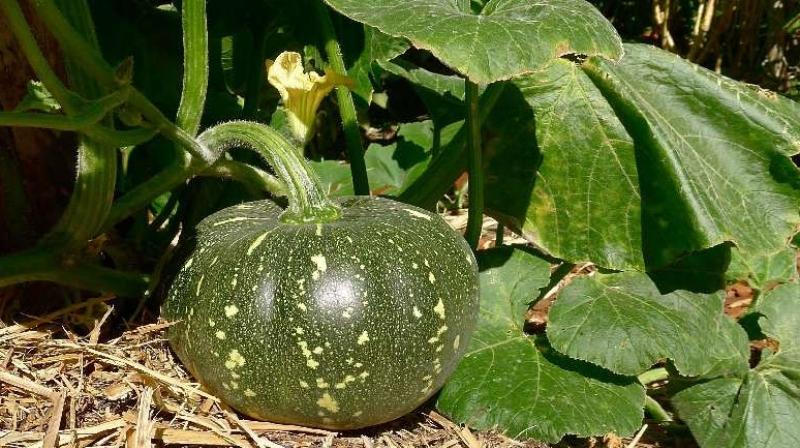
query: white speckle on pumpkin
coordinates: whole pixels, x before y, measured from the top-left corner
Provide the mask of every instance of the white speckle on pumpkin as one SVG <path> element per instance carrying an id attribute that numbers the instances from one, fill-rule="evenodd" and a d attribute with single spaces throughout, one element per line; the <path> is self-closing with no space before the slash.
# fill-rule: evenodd
<path id="1" fill-rule="evenodd" d="M 241 375 L 237 374 L 237 373 L 232 371 L 231 373 L 231 377 L 234 379 L 238 379 L 241 378 Z"/>
<path id="2" fill-rule="evenodd" d="M 442 319 L 444 319 L 446 315 L 445 312 L 445 307 L 440 297 L 437 303 L 437 304 L 433 309 L 434 312 Z"/>
<path id="3" fill-rule="evenodd" d="M 298 302 L 296 305 L 299 309 L 305 312 L 307 311 L 307 306 L 305 304 Z"/>
<path id="4" fill-rule="evenodd" d="M 359 345 L 363 345 L 370 340 L 369 336 L 367 331 L 366 330 L 361 333 L 357 340 L 357 344 Z"/>
<path id="5" fill-rule="evenodd" d="M 364 412 L 359 410 L 352 414 L 353 416 L 354 417 L 358 417 L 362 415 L 363 413 Z"/>
<path id="6" fill-rule="evenodd" d="M 311 257 L 311 261 L 316 265 L 316 269 L 321 272 L 325 272 L 327 269 L 327 261 L 325 257 L 321 254 L 319 254 Z"/>
<path id="7" fill-rule="evenodd" d="M 255 392 L 248 388 L 249 389 L 245 389 L 244 394 L 246 397 L 250 397 L 251 398 L 256 396 L 257 395 Z"/>
<path id="8" fill-rule="evenodd" d="M 216 256 L 212 259 L 212 261 L 209 266 L 214 266 L 218 260 L 219 258 L 220 257 Z"/>
<path id="9" fill-rule="evenodd" d="M 431 284 L 435 283 L 436 279 L 433 273 L 431 272 L 430 271 L 428 278 L 428 279 Z"/>
<path id="10" fill-rule="evenodd" d="M 329 387 L 329 383 L 324 380 L 324 378 L 316 378 L 316 384 L 318 388 L 323 388 L 321 389 L 327 388 Z"/>
<path id="11" fill-rule="evenodd" d="M 251 244 L 248 248 L 247 252 L 247 256 L 251 256 L 255 249 L 259 247 L 270 232 L 271 231 L 268 231 L 258 236 Z"/>
<path id="12" fill-rule="evenodd" d="M 439 353 L 440 352 L 443 350 L 444 345 L 440 345 L 436 347 L 435 352 Z"/>
<path id="13" fill-rule="evenodd" d="M 359 376 L 362 380 L 362 381 L 366 380 L 366 378 L 370 375 L 368 371 L 364 371 L 360 373 Z"/>
<path id="14" fill-rule="evenodd" d="M 235 348 L 229 352 L 228 358 L 225 363 L 225 367 L 231 371 L 237 367 L 242 367 L 245 363 L 245 359 Z"/>
<path id="15" fill-rule="evenodd" d="M 353 239 L 349 236 L 347 236 L 345 237 L 348 242 L 352 244 L 353 243 Z"/>
<path id="16" fill-rule="evenodd" d="M 420 218 L 430 221 L 431 217 L 425 214 L 418 211 L 412 209 L 404 208 L 403 210 L 413 217 Z"/>
<path id="17" fill-rule="evenodd" d="M 355 368 L 359 368 L 363 367 L 363 364 L 359 362 L 355 363 L 354 366 Z"/>
<path id="18" fill-rule="evenodd" d="M 298 335 L 302 335 L 306 332 L 305 331 L 302 327 L 296 327 L 295 329 L 295 333 Z"/>
<path id="19" fill-rule="evenodd" d="M 212 320 L 209 319 L 208 322 L 210 327 L 215 327 L 216 323 Z"/>
<path id="20" fill-rule="evenodd" d="M 226 334 L 224 331 L 218 330 L 215 334 L 216 338 L 223 340 L 226 338 Z"/>
<path id="21" fill-rule="evenodd" d="M 229 318 L 233 317 L 235 315 L 239 312 L 239 310 L 237 306 L 233 304 L 229 305 L 226 305 L 224 308 L 225 316 Z"/>
<path id="22" fill-rule="evenodd" d="M 339 410 L 338 403 L 330 394 L 326 392 L 322 396 L 317 402 L 318 406 L 332 413 L 337 413 Z"/>
<path id="23" fill-rule="evenodd" d="M 231 282 L 231 287 L 235 289 L 237 285 L 238 281 L 238 279 L 236 275 L 235 274 Z"/>
<path id="24" fill-rule="evenodd" d="M 324 350 L 323 349 L 321 346 L 318 346 L 314 348 L 312 352 L 315 354 L 319 355 L 319 354 L 323 353 Z"/>
<path id="25" fill-rule="evenodd" d="M 430 267 L 429 263 L 427 259 L 424 259 L 424 263 L 426 267 Z"/>
<path id="26" fill-rule="evenodd" d="M 352 365 L 352 364 L 354 360 L 352 357 L 350 357 L 345 360 L 348 365 Z"/>
<path id="27" fill-rule="evenodd" d="M 356 379 L 354 376 L 350 375 L 346 375 L 342 382 L 336 384 L 335 387 L 337 389 L 342 389 L 346 388 L 348 384 L 355 381 Z"/>
<path id="28" fill-rule="evenodd" d="M 234 381 L 231 381 L 230 386 L 231 384 L 232 389 L 237 390 L 239 387 L 238 383 Z"/>
<path id="29" fill-rule="evenodd" d="M 235 217 L 233 218 L 232 218 L 214 223 L 213 226 L 218 226 L 223 225 L 229 223 L 235 222 L 248 220 L 250 218 L 244 217 Z"/>
<path id="30" fill-rule="evenodd" d="M 422 313 L 421 312 L 417 306 L 413 306 L 413 315 L 418 319 L 422 317 Z"/>
<path id="31" fill-rule="evenodd" d="M 199 296 L 204 278 L 204 274 L 203 274 L 198 281 L 198 282 L 196 286 L 196 296 Z"/>
<path id="32" fill-rule="evenodd" d="M 185 267 L 187 269 L 191 267 L 193 263 L 193 258 L 191 258 L 186 262 Z"/>
<path id="33" fill-rule="evenodd" d="M 316 369 L 319 365 L 319 363 L 313 359 L 309 358 L 306 363 L 308 367 L 312 369 Z"/>
<path id="34" fill-rule="evenodd" d="M 417 269 L 418 268 L 418 264 L 416 262 L 412 262 L 412 267 L 413 269 Z"/>
<path id="35" fill-rule="evenodd" d="M 302 380 L 299 380 L 299 383 L 302 388 L 309 388 L 309 384 L 306 382 Z"/>
<path id="36" fill-rule="evenodd" d="M 322 236 L 322 225 L 320 224 L 316 224 L 316 228 L 315 233 L 317 236 Z"/>

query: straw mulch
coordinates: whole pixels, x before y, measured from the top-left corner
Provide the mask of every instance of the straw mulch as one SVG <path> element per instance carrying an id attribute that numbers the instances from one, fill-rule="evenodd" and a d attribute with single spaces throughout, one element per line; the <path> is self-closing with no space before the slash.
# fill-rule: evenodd
<path id="1" fill-rule="evenodd" d="M 317 429 L 249 420 L 231 410 L 193 381 L 174 356 L 164 338 L 168 325 L 146 309 L 132 322 L 124 321 L 131 316 L 129 301 L 106 296 L 85 300 L 70 301 L 54 310 L 41 311 L 18 298 L 30 296 L 30 290 L 0 289 L 0 447 L 144 447 L 159 446 L 310 447 L 438 447 L 442 448 L 513 447 L 546 447 L 534 442 L 518 442 L 493 432 L 476 432 L 455 424 L 428 407 L 389 424 L 361 431 L 340 433 Z M 573 440 L 568 446 L 622 448 L 629 444 L 611 436 L 603 440 Z"/>
<path id="2" fill-rule="evenodd" d="M 115 298 L 99 297 L 57 310 L 47 315 L 0 328 L 0 446 L 5 447 L 142 447 L 172 445 L 234 446 L 241 447 L 383 447 L 434 446 L 438 447 L 519 446 L 538 447 L 533 443 L 522 444 L 495 434 L 478 434 L 457 426 L 432 410 L 423 410 L 387 425 L 366 431 L 339 434 L 324 430 L 248 420 L 238 415 L 194 383 L 173 355 L 164 339 L 164 330 L 169 324 L 164 322 L 140 323 L 115 331 L 114 326 L 125 326 L 114 313 Z M 88 319 L 95 320 L 91 327 L 81 324 Z"/>

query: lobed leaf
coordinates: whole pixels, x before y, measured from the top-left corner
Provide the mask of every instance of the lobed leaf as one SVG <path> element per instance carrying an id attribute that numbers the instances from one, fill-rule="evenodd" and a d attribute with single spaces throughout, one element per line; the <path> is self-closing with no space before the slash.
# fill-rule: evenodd
<path id="1" fill-rule="evenodd" d="M 671 359 L 679 372 L 686 377 L 746 371 L 748 366 L 747 336 L 743 329 L 723 315 L 724 297 L 722 293 L 702 294 L 680 291 L 662 295 L 646 274 L 631 272 L 578 278 L 564 288 L 550 310 L 547 331 L 548 338 L 555 349 L 571 357 L 588 361 L 620 374 L 639 375 L 661 359 Z"/>
<path id="2" fill-rule="evenodd" d="M 524 0 L 490 0 L 478 14 L 461 8 L 451 0 L 377 0 L 369 2 L 358 0 L 325 0 L 336 10 L 349 18 L 377 28 L 390 35 L 407 38 L 416 47 L 431 51 L 438 59 L 475 82 L 488 83 L 509 78 L 541 68 L 550 61 L 566 54 L 600 55 L 614 59 L 622 55 L 621 41 L 613 27 L 595 7 L 583 0 L 542 0 L 535 2 Z"/>
<path id="3" fill-rule="evenodd" d="M 487 139 L 486 207 L 490 213 L 554 256 L 576 262 L 589 261 L 614 269 L 644 269 L 641 238 L 641 201 L 633 142 L 609 105 L 585 74 L 574 64 L 560 59 L 541 71 L 515 80 L 506 89 L 493 115 L 486 122 L 487 133 L 496 137 Z"/>
<path id="4" fill-rule="evenodd" d="M 633 378 L 619 376 L 582 362 L 569 359 L 551 349 L 544 338 L 526 335 L 523 330 L 524 314 L 529 302 L 538 296 L 540 289 L 548 284 L 549 264 L 526 251 L 509 247 L 480 252 L 481 307 L 477 329 L 470 343 L 466 356 L 440 394 L 436 406 L 450 418 L 478 429 L 497 429 L 514 438 L 532 438 L 553 443 L 566 434 L 589 436 L 609 433 L 630 434 L 640 426 L 643 416 L 644 390 Z"/>
<path id="5" fill-rule="evenodd" d="M 800 150 L 800 105 L 778 96 L 725 78 L 666 52 L 646 45 L 626 45 L 626 57 L 617 65 L 598 58 L 591 58 L 583 67 L 608 99 L 636 142 L 636 156 L 643 202 L 643 244 L 648 267 L 664 266 L 681 254 L 730 242 L 736 245 L 745 261 L 782 250 L 800 225 L 800 173 L 789 157 Z"/>
<path id="6" fill-rule="evenodd" d="M 785 284 L 775 289 L 760 299 L 755 311 L 761 314 L 759 321 L 762 332 L 779 344 L 777 353 L 765 348 L 759 365 L 742 376 L 717 379 L 685 389 L 674 396 L 673 402 L 681 417 L 688 425 L 701 447 L 716 448 L 782 448 L 800 445 L 800 383 L 798 376 L 800 369 L 800 315 L 796 312 L 800 304 L 800 284 Z"/>

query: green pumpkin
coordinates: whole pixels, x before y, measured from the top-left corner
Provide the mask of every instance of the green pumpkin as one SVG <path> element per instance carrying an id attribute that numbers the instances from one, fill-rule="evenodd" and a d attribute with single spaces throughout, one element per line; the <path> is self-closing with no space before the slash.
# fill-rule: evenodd
<path id="1" fill-rule="evenodd" d="M 173 281 L 162 310 L 165 319 L 178 322 L 167 332 L 173 349 L 195 377 L 213 393 L 239 411 L 257 419 L 335 429 L 355 429 L 390 421 L 417 408 L 441 387 L 463 355 L 476 322 L 479 296 L 476 260 L 465 241 L 434 213 L 383 198 L 350 197 L 335 202 L 338 216 L 304 222 L 280 218 L 284 210 L 265 200 L 228 208 L 206 218 L 198 226 L 195 247 Z"/>

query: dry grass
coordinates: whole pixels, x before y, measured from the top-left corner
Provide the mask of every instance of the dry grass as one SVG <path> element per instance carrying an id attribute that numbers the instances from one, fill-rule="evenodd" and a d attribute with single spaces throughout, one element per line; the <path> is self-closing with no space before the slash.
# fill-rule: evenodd
<path id="1" fill-rule="evenodd" d="M 339 433 L 311 428 L 248 420 L 232 411 L 193 381 L 176 359 L 163 338 L 168 325 L 147 312 L 135 322 L 125 322 L 115 308 L 125 305 L 124 301 L 110 297 L 100 297 L 45 311 L 34 311 L 30 305 L 8 305 L 17 301 L 13 290 L 0 291 L 0 326 L 0 447 L 145 447 L 156 446 L 315 447 L 403 448 L 408 447 L 470 448 L 485 447 L 547 447 L 540 443 L 515 441 L 493 432 L 474 432 L 450 421 L 429 408 L 424 408 L 392 423 L 362 431 Z M 626 447 L 630 443 L 610 435 L 602 440 L 575 440 L 559 446 L 602 447 Z M 487 220 L 482 246 L 493 244 L 494 223 Z M 455 216 L 453 224 L 458 227 L 461 217 Z M 639 447 L 656 446 L 642 443 Z"/>
<path id="2" fill-rule="evenodd" d="M 0 447 L 88 447 L 111 446 L 141 447 L 171 445 L 190 445 L 254 447 L 388 447 L 431 446 L 440 447 L 515 446 L 538 447 L 536 443 L 520 443 L 492 433 L 474 433 L 458 426 L 431 410 L 422 410 L 390 424 L 359 432 L 338 433 L 318 429 L 248 420 L 232 411 L 192 381 L 173 355 L 164 339 L 165 322 L 144 322 L 126 327 L 112 312 L 116 299 L 101 297 L 74 306 L 63 308 L 47 315 L 0 328 Z M 70 322 L 83 321 L 88 317 L 94 320 L 92 328 L 81 328 Z M 87 317 L 87 310 L 97 314 Z"/>

